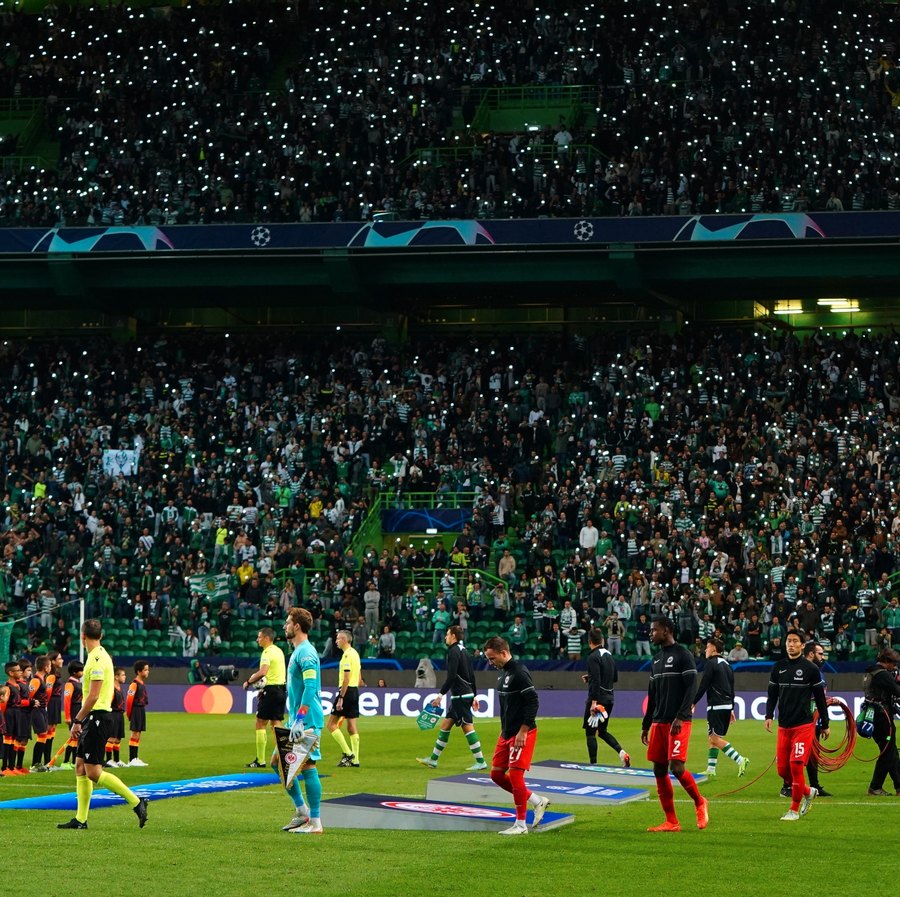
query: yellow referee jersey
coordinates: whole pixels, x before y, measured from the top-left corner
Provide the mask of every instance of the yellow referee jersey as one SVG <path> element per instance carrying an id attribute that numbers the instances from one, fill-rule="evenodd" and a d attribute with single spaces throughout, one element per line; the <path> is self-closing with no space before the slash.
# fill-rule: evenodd
<path id="1" fill-rule="evenodd" d="M 268 669 L 265 675 L 267 685 L 285 685 L 286 681 L 286 666 L 284 654 L 281 648 L 275 644 L 271 644 L 262 650 L 260 661 L 260 667 L 268 665 Z"/>
<path id="2" fill-rule="evenodd" d="M 338 687 L 343 685 L 345 673 L 349 672 L 349 678 L 348 687 L 358 687 L 360 682 L 361 674 L 361 661 L 358 653 L 353 647 L 348 644 L 344 649 L 339 668 L 339 676 Z"/>
<path id="3" fill-rule="evenodd" d="M 100 711 L 111 711 L 115 677 L 113 661 L 103 646 L 99 645 L 88 654 L 85 663 L 83 681 L 87 686 L 84 690 L 85 698 L 90 690 L 90 683 L 98 680 L 102 682 L 99 696 L 93 709 Z"/>

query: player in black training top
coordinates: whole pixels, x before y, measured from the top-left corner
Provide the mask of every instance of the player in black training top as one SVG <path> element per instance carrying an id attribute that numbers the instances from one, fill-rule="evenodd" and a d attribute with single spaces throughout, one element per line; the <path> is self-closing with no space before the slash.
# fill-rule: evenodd
<path id="1" fill-rule="evenodd" d="M 461 727 L 474 758 L 474 762 L 467 771 L 479 771 L 487 769 L 478 735 L 475 729 L 472 710 L 475 697 L 475 675 L 471 658 L 463 642 L 463 629 L 455 625 L 449 628 L 445 635 L 445 642 L 448 646 L 446 662 L 446 678 L 440 689 L 441 695 L 449 695 L 445 718 L 441 720 L 437 740 L 429 757 L 415 758 L 421 763 L 432 768 L 436 767 L 439 759 L 449 740 L 451 730 L 456 724 Z M 440 700 L 436 699 L 432 706 L 436 712 L 440 712 Z"/>
<path id="2" fill-rule="evenodd" d="M 604 637 L 601 630 L 595 627 L 589 630 L 588 637 L 590 652 L 587 661 L 587 673 L 581 677 L 588 686 L 588 695 L 586 700 L 583 721 L 590 763 L 597 763 L 598 737 L 618 753 L 620 759 L 625 767 L 630 767 L 631 763 L 629 755 L 608 728 L 608 720 L 612 714 L 614 703 L 614 687 L 618 677 L 616 665 L 612 655 L 604 646 Z"/>
<path id="3" fill-rule="evenodd" d="M 717 757 L 720 749 L 738 765 L 738 776 L 743 776 L 749 763 L 725 738 L 732 720 L 735 690 L 733 669 L 722 654 L 725 642 L 715 637 L 707 639 L 704 671 L 693 703 L 697 705 L 705 694 L 707 701 L 708 741 L 709 747 L 706 774 L 709 778 L 717 775 Z"/>
<path id="4" fill-rule="evenodd" d="M 527 667 L 512 658 L 508 642 L 500 637 L 494 637 L 485 642 L 484 653 L 489 663 L 499 671 L 497 690 L 499 697 L 501 717 L 501 730 L 492 760 L 491 779 L 500 787 L 512 794 L 516 808 L 516 823 L 499 833 L 503 835 L 518 835 L 529 833 L 526 823 L 528 803 L 533 807 L 532 828 L 539 824 L 549 803 L 548 799 L 529 791 L 525 783 L 525 773 L 530 767 L 537 736 L 536 716 L 539 705 L 538 696 Z"/>
<path id="5" fill-rule="evenodd" d="M 642 742 L 648 746 L 647 758 L 652 762 L 659 799 L 666 817 L 664 823 L 648 828 L 652 832 L 680 832 L 680 824 L 675 812 L 673 787 L 669 775 L 670 770 L 694 802 L 698 829 L 704 829 L 708 824 L 708 802 L 700 794 L 692 775 L 685 767 L 691 730 L 692 707 L 696 686 L 697 673 L 693 657 L 687 649 L 675 641 L 673 621 L 664 616 L 656 616 L 651 620 L 650 640 L 661 649 L 652 662 L 647 706 L 642 725 Z"/>
<path id="6" fill-rule="evenodd" d="M 771 669 L 766 708 L 765 729 L 771 733 L 776 706 L 778 710 L 778 736 L 776 752 L 778 773 L 786 783 L 791 783 L 791 808 L 781 817 L 782 821 L 795 821 L 807 813 L 818 792 L 806 784 L 804 770 L 816 736 L 812 707 L 813 699 L 820 717 L 826 723 L 818 734 L 823 740 L 829 737 L 827 709 L 824 684 L 819 667 L 803 656 L 804 636 L 793 630 L 787 634 L 785 642 L 786 657 L 776 662 Z"/>

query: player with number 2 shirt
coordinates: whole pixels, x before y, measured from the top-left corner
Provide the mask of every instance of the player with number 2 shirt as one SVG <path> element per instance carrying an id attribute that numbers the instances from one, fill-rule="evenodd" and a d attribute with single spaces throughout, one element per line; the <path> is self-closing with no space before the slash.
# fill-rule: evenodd
<path id="1" fill-rule="evenodd" d="M 685 767 L 691 731 L 692 706 L 697 684 L 697 673 L 693 656 L 684 646 L 677 643 L 674 637 L 674 624 L 666 616 L 655 616 L 651 622 L 650 639 L 660 650 L 652 662 L 647 705 L 642 725 L 642 742 L 648 746 L 647 758 L 652 763 L 659 799 L 665 814 L 665 822 L 649 828 L 649 832 L 679 832 L 681 827 L 675 811 L 673 786 L 669 773 L 673 774 L 694 802 L 698 829 L 705 829 L 708 823 L 708 801 L 701 796 L 692 775 Z"/>

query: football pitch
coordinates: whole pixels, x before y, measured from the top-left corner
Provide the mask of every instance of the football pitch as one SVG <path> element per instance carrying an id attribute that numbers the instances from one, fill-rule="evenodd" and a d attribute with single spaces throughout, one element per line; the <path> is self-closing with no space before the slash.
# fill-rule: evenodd
<path id="1" fill-rule="evenodd" d="M 452 892 L 479 897 L 573 897 L 578 894 L 643 895 L 649 892 L 773 895 L 802 888 L 827 897 L 867 893 L 893 877 L 888 862 L 900 812 L 900 797 L 866 797 L 872 763 L 852 759 L 838 772 L 821 777 L 833 797 L 816 800 L 809 814 L 797 823 L 779 821 L 789 802 L 778 794 L 781 784 L 772 766 L 776 740 L 757 722 L 734 723 L 728 737 L 752 760 L 746 776 L 739 780 L 735 764 L 720 755 L 718 777 L 700 787 L 710 801 L 710 827 L 697 831 L 692 804 L 676 784 L 676 807 L 684 829 L 678 834 L 650 834 L 645 829 L 663 820 L 656 798 L 615 807 L 552 804 L 575 814 L 575 824 L 517 839 L 477 833 L 327 829 L 323 837 L 282 834 L 293 808 L 279 785 L 153 801 L 145 830 L 124 806 L 93 810 L 87 831 L 56 831 L 56 824 L 73 815 L 65 810 L 0 810 L 0 831 L 7 845 L 35 845 L 39 867 L 13 860 L 4 872 L 8 893 L 24 893 L 39 888 L 45 860 L 60 872 L 59 888 L 72 895 L 121 892 L 149 897 L 246 897 L 261 894 L 392 897 Z M 337 768 L 339 749 L 326 733 L 321 764 L 325 799 L 363 791 L 423 799 L 429 777 L 460 775 L 472 761 L 460 732 L 455 731 L 436 771 L 418 765 L 413 758 L 429 754 L 435 732 L 420 732 L 409 718 L 362 718 L 361 768 Z M 243 772 L 254 751 L 252 717 L 151 713 L 141 755 L 150 766 L 116 771 L 130 786 Z M 588 762 L 579 720 L 540 719 L 536 758 Z M 74 791 L 73 772 L 0 778 L 0 801 Z M 645 766 L 639 720 L 615 719 L 611 727 L 637 766 Z M 701 773 L 706 765 L 705 723 L 697 719 L 692 734 L 688 768 Z M 479 732 L 488 756 L 498 733 L 497 721 L 479 722 Z M 869 760 L 877 753 L 872 741 L 859 740 L 856 753 Z M 617 766 L 617 757 L 601 742 L 598 763 Z M 498 789 L 495 805 L 510 805 L 509 796 Z M 834 724 L 833 738 L 843 734 L 843 724 Z"/>

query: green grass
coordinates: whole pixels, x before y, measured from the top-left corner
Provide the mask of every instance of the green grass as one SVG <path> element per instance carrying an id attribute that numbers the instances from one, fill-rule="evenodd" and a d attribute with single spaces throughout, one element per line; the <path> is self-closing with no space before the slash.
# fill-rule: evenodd
<path id="1" fill-rule="evenodd" d="M 685 829 L 678 835 L 649 835 L 645 829 L 663 818 L 654 792 L 649 801 L 609 809 L 574 806 L 575 824 L 526 838 L 504 839 L 489 833 L 425 833 L 331 829 L 320 839 L 281 834 L 293 808 L 277 786 L 154 802 L 144 831 L 124 807 L 92 812 L 88 832 L 57 832 L 54 825 L 70 816 L 58 811 L 0 811 L 0 830 L 6 845 L 36 845 L 39 871 L 48 856 L 63 875 L 60 887 L 72 895 L 99 893 L 87 866 L 103 870 L 113 891 L 150 897 L 246 897 L 257 893 L 389 897 L 449 892 L 474 897 L 571 897 L 583 893 L 634 895 L 671 889 L 677 893 L 703 890 L 721 895 L 773 895 L 802 885 L 825 897 L 862 894 L 881 883 L 876 876 L 893 874 L 886 864 L 856 860 L 890 855 L 872 845 L 884 835 L 892 842 L 900 813 L 900 798 L 866 798 L 871 764 L 854 760 L 822 781 L 836 797 L 817 801 L 808 816 L 793 825 L 778 821 L 787 806 L 773 767 L 765 771 L 774 755 L 775 740 L 757 721 L 734 724 L 732 739 L 752 760 L 746 779 L 738 779 L 735 765 L 720 756 L 720 777 L 700 788 L 711 800 L 710 827 L 701 833 L 693 826 L 693 809 L 676 786 L 677 808 Z M 454 732 L 438 772 L 417 765 L 413 758 L 429 751 L 434 733 L 419 731 L 411 719 L 362 719 L 361 769 L 337 769 L 338 748 L 326 735 L 321 765 L 325 798 L 361 791 L 423 797 L 428 777 L 459 774 L 472 761 L 459 732 Z M 149 768 L 120 770 L 126 783 L 138 784 L 240 771 L 253 754 L 253 723 L 249 717 L 151 714 L 142 754 Z M 542 719 L 535 759 L 587 759 L 581 729 L 576 720 Z M 0 779 L 0 799 L 74 790 L 73 773 Z M 10 894 L 33 888 L 44 875 L 26 862 L 8 862 L 4 878 Z M 644 765 L 637 720 L 617 720 L 612 728 L 638 765 Z M 705 725 L 698 719 L 692 736 L 689 769 L 705 769 Z M 498 731 L 496 721 L 478 725 L 483 742 L 491 747 Z M 860 740 L 857 753 L 874 757 L 874 744 Z M 611 763 L 617 758 L 601 743 L 600 762 Z M 497 804 L 508 804 L 507 795 L 498 791 Z"/>

